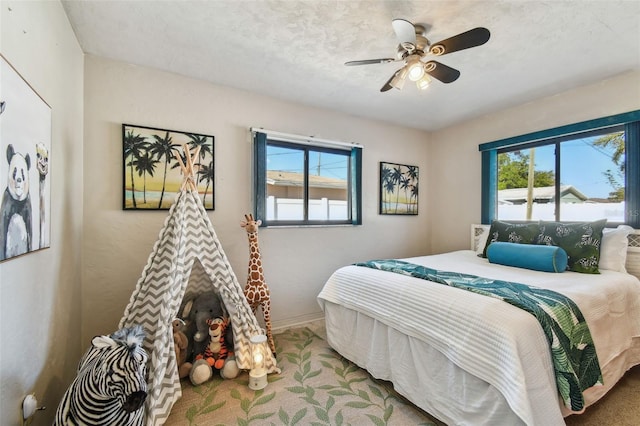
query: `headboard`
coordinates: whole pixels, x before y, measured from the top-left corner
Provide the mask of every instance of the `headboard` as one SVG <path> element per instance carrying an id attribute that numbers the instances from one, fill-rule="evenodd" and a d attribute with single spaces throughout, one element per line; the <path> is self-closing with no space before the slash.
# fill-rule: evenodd
<path id="1" fill-rule="evenodd" d="M 640 279 L 640 229 L 635 229 L 628 235 L 628 242 L 627 257 L 625 267 L 628 273 L 632 274 Z M 471 227 L 471 249 L 477 251 L 483 232 L 489 230 L 490 225 L 472 224 Z"/>

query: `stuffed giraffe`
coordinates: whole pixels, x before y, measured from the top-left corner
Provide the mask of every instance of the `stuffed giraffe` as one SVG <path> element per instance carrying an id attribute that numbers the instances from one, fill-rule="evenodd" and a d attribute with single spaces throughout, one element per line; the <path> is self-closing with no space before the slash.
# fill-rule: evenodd
<path id="1" fill-rule="evenodd" d="M 272 352 L 275 357 L 276 351 L 272 335 L 270 315 L 270 291 L 265 281 L 258 241 L 258 229 L 262 220 L 254 220 L 253 215 L 245 215 L 246 220 L 241 222 L 241 227 L 245 228 L 248 235 L 250 247 L 250 257 L 248 269 L 247 283 L 244 292 L 246 298 L 254 314 L 261 305 L 266 327 L 266 332 L 269 345 Z"/>

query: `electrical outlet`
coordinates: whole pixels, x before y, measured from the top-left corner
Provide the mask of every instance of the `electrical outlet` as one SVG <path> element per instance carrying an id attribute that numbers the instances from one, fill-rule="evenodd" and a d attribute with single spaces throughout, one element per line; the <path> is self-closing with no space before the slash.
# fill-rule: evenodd
<path id="1" fill-rule="evenodd" d="M 34 415 L 38 408 L 38 402 L 34 394 L 29 394 L 24 398 L 22 406 L 23 410 L 23 419 L 27 419 Z"/>

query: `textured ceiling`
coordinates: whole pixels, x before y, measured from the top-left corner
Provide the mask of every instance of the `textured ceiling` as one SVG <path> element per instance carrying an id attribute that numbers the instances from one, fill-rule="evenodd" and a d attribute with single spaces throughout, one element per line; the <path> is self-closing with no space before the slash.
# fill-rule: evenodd
<path id="1" fill-rule="evenodd" d="M 632 70 L 640 70 L 640 0 L 506 1 L 320 1 L 71 1 L 63 0 L 64 7 L 81 46 L 85 53 L 168 71 L 285 100 L 427 130 L 436 130 L 462 121 L 604 79 Z M 347 67 L 343 63 L 351 60 L 392 57 L 398 44 L 391 25 L 394 17 L 425 25 L 428 39 L 433 43 L 479 26 L 489 28 L 492 37 L 486 45 L 441 56 L 439 61 L 460 71 L 462 77 L 449 85 L 434 80 L 427 90 L 420 91 L 409 81 L 401 91 L 393 89 L 384 93 L 378 91 L 401 64 L 394 63 Z"/>

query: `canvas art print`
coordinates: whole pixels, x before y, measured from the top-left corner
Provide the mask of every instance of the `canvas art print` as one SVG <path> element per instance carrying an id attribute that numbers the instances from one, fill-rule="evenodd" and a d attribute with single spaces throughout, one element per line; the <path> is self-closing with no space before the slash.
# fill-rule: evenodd
<path id="1" fill-rule="evenodd" d="M 380 162 L 380 214 L 397 215 L 418 215 L 418 188 L 419 168 L 415 166 L 384 162 Z"/>
<path id="2" fill-rule="evenodd" d="M 180 155 L 183 162 L 187 161 L 182 146 L 186 143 L 190 150 L 200 147 L 199 155 L 195 166 L 198 192 L 206 209 L 214 210 L 214 136 L 124 124 L 122 126 L 124 171 L 123 210 L 165 210 L 170 208 L 183 182 L 180 166 L 175 154 Z"/>
<path id="3" fill-rule="evenodd" d="M 50 246 L 50 195 L 51 187 L 50 160 L 51 138 L 51 108 L 31 87 L 2 55 L 1 59 L 0 82 L 0 178 L 1 199 L 0 204 L 0 261 L 2 261 Z"/>

